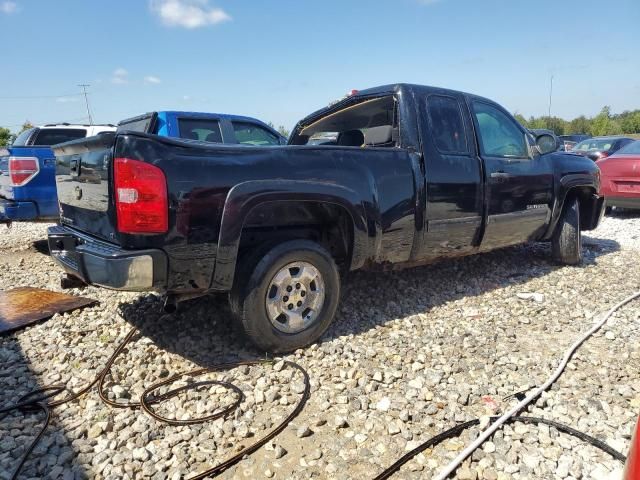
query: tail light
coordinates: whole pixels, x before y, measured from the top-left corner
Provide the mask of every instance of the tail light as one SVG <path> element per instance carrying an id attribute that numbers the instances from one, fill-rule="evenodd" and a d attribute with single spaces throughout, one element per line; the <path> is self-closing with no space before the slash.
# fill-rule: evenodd
<path id="1" fill-rule="evenodd" d="M 29 182 L 34 177 L 39 173 L 39 162 L 37 158 L 33 157 L 12 157 L 14 156 L 8 158 L 8 166 L 11 183 L 14 186 L 22 186 Z"/>
<path id="2" fill-rule="evenodd" d="M 141 161 L 124 158 L 116 158 L 114 162 L 114 181 L 116 205 L 117 225 L 118 231 L 122 233 L 141 234 L 155 234 L 168 232 L 168 196 L 165 176 L 161 169 L 153 165 Z"/>

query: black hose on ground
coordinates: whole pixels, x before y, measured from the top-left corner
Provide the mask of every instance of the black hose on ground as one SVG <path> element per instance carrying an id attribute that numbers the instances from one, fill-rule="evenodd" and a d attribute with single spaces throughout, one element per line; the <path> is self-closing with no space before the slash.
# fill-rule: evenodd
<path id="1" fill-rule="evenodd" d="M 90 383 L 77 392 L 72 392 L 65 398 L 48 402 L 48 400 L 66 391 L 66 387 L 61 385 L 49 386 L 37 389 L 21 397 L 16 404 L 0 409 L 0 415 L 16 411 L 26 414 L 44 411 L 45 417 L 42 427 L 26 449 L 10 479 L 16 480 L 26 461 L 48 427 L 51 417 L 51 409 L 75 400 L 88 392 L 98 383 L 98 394 L 104 403 L 116 408 L 142 409 L 158 421 L 176 426 L 202 423 L 227 416 L 237 409 L 244 398 L 243 392 L 233 383 L 210 380 L 200 381 L 173 389 L 161 395 L 153 396 L 152 393 L 163 386 L 168 385 L 185 376 L 195 377 L 214 372 L 220 372 L 243 366 L 252 366 L 272 364 L 275 360 L 242 361 L 218 365 L 210 368 L 202 368 L 177 374 L 167 379 L 152 385 L 145 390 L 138 402 L 120 403 L 108 399 L 104 387 L 105 380 L 117 358 L 138 331 L 133 327 L 119 345 L 98 374 Z M 237 398 L 231 405 L 212 415 L 199 418 L 184 420 L 171 419 L 157 414 L 152 407 L 185 391 L 210 385 L 220 385 L 234 392 Z M 193 476 L 188 480 L 199 480 L 217 475 L 237 463 L 247 455 L 252 454 L 284 430 L 303 409 L 310 396 L 310 382 L 308 374 L 304 368 L 295 362 L 284 361 L 285 365 L 295 368 L 303 375 L 305 388 L 299 401 L 292 412 L 271 432 L 219 465 Z"/>

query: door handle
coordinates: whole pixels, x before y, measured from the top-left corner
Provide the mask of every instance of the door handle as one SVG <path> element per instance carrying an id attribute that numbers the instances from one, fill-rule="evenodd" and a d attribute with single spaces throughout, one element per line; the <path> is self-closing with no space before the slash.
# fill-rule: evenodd
<path id="1" fill-rule="evenodd" d="M 512 175 L 508 173 L 501 171 L 497 171 L 499 172 L 492 172 L 490 175 L 491 178 L 495 178 L 502 179 L 510 178 Z"/>

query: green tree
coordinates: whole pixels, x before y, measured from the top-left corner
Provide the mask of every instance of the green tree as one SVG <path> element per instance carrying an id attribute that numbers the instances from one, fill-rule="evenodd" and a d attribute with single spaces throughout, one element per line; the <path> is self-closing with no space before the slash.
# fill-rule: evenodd
<path id="1" fill-rule="evenodd" d="M 582 115 L 574 119 L 569 122 L 566 133 L 569 134 L 585 134 L 590 131 L 591 125 L 591 121 Z"/>
<path id="2" fill-rule="evenodd" d="M 12 139 L 12 135 L 9 129 L 1 127 L 0 128 L 0 147 L 6 146 L 10 143 Z"/>
<path id="3" fill-rule="evenodd" d="M 290 134 L 290 130 L 288 129 L 284 126 L 280 125 L 277 130 L 278 132 L 286 138 L 288 138 Z"/>
<path id="4" fill-rule="evenodd" d="M 623 133 L 640 133 L 640 109 L 632 112 L 623 112 L 617 119 L 620 123 L 621 128 Z"/>
<path id="5" fill-rule="evenodd" d="M 528 122 L 525 117 L 521 114 L 516 112 L 514 115 L 515 118 L 523 127 L 528 128 Z"/>
<path id="6" fill-rule="evenodd" d="M 619 122 L 618 122 L 611 117 L 610 108 L 609 106 L 605 106 L 595 118 L 593 119 L 590 132 L 594 136 L 610 135 L 622 133 L 622 128 Z"/>
<path id="7" fill-rule="evenodd" d="M 31 122 L 27 120 L 23 124 L 20 131 L 17 133 L 19 134 L 29 129 L 34 128 L 34 126 Z"/>

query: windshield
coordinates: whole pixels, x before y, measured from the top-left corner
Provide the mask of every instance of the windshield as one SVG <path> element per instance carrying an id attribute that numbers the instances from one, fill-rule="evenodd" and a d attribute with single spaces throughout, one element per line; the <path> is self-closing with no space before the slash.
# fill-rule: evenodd
<path id="1" fill-rule="evenodd" d="M 616 139 L 590 139 L 579 143 L 572 149 L 575 151 L 582 151 L 586 152 L 597 151 L 606 151 L 610 149 L 615 140 Z"/>
<path id="2" fill-rule="evenodd" d="M 640 154 L 640 141 L 634 141 L 621 149 L 616 153 L 621 154 L 636 154 L 636 155 Z"/>

